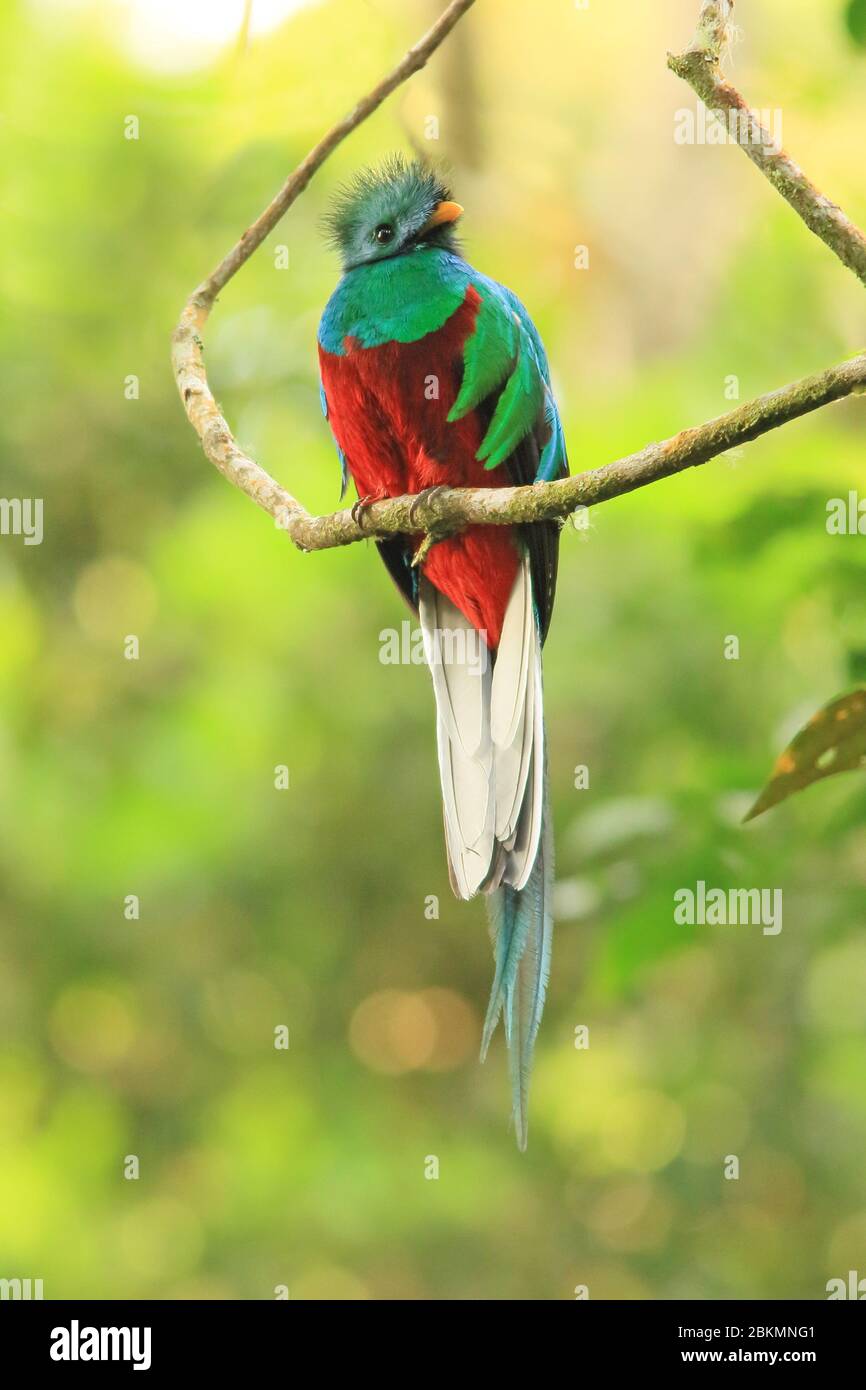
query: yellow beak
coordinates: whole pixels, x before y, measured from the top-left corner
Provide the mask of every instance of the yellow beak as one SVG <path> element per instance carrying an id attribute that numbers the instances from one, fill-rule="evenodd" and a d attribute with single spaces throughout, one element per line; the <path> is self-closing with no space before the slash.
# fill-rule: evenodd
<path id="1" fill-rule="evenodd" d="M 438 204 L 421 230 L 422 235 L 440 225 L 454 222 L 463 214 L 464 210 L 460 204 L 452 201 L 443 201 Z"/>

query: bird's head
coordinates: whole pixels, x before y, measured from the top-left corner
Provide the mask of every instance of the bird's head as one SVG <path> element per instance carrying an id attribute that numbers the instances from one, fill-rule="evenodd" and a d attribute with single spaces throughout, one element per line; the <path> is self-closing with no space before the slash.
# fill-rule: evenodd
<path id="1" fill-rule="evenodd" d="M 330 240 L 339 253 L 344 271 L 432 246 L 457 251 L 454 224 L 464 210 L 458 203 L 451 201 L 448 190 L 433 170 L 420 161 L 408 163 L 397 155 L 380 168 L 363 171 L 338 193 L 331 211 L 325 221 Z"/>

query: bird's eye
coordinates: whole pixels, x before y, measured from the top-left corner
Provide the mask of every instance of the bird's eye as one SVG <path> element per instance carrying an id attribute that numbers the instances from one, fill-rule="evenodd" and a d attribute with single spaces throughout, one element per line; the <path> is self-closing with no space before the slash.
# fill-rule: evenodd
<path id="1" fill-rule="evenodd" d="M 394 233 L 394 229 L 390 224 L 384 223 L 376 227 L 374 234 L 375 238 L 378 243 L 383 245 L 388 243 L 393 237 Z"/>

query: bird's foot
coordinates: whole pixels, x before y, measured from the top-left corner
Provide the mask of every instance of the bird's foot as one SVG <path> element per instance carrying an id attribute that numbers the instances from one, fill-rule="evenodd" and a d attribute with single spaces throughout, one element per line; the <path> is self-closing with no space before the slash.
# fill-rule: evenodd
<path id="1" fill-rule="evenodd" d="M 423 565 L 433 546 L 447 538 L 447 533 L 428 530 L 423 536 L 411 562 L 411 567 L 419 568 Z"/>
<path id="2" fill-rule="evenodd" d="M 434 519 L 428 526 L 416 550 L 412 560 L 412 567 L 417 568 L 423 565 L 430 551 L 434 545 L 448 538 L 453 532 L 455 528 L 446 521 Z M 408 515 L 409 525 L 417 525 L 419 508 L 423 512 L 435 496 L 450 492 L 450 484 L 442 483 L 428 487 L 417 494 L 410 505 Z"/>
<path id="3" fill-rule="evenodd" d="M 354 522 L 362 529 L 364 525 L 364 518 L 367 512 L 374 503 L 384 500 L 385 494 L 381 493 L 377 494 L 372 494 L 360 497 L 355 501 L 350 510 L 350 514 Z"/>
<path id="4" fill-rule="evenodd" d="M 418 568 L 423 565 L 432 547 L 440 541 L 446 538 L 447 532 L 441 526 L 437 529 L 434 523 L 423 535 L 411 562 L 413 568 Z M 445 484 L 437 484 L 422 490 L 414 499 L 410 506 L 408 516 L 410 525 L 416 524 L 419 507 L 422 511 L 435 496 L 449 490 L 449 486 Z"/>
<path id="5" fill-rule="evenodd" d="M 439 484 L 430 486 L 417 494 L 410 506 L 408 515 L 410 523 L 414 525 L 418 508 L 426 505 L 434 496 L 448 490 L 448 484 Z"/>

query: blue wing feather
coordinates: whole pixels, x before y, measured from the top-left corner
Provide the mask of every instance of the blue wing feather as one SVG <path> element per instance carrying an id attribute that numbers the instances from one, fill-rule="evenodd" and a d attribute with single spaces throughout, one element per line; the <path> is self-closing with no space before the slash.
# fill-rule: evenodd
<path id="1" fill-rule="evenodd" d="M 344 454 L 331 431 L 341 468 L 341 484 L 340 501 L 344 499 L 349 483 L 349 476 L 347 462 Z M 329 407 L 324 386 L 321 382 L 319 387 L 321 409 L 325 420 L 329 421 Z"/>

